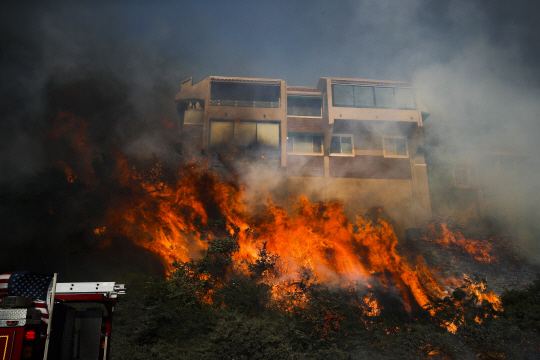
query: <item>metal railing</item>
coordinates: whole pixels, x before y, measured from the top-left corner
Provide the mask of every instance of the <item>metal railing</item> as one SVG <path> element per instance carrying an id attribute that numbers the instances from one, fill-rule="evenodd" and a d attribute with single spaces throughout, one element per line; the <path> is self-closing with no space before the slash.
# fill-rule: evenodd
<path id="1" fill-rule="evenodd" d="M 210 106 L 219 106 L 242 107 L 249 107 L 270 108 L 280 108 L 280 102 L 254 101 L 227 100 L 210 100 Z"/>

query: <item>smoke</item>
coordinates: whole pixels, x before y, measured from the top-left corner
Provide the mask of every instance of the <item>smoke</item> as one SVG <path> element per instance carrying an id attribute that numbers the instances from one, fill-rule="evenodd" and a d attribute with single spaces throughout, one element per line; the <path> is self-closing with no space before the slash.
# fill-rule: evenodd
<path id="1" fill-rule="evenodd" d="M 4 215 L 14 213 L 15 201 L 28 191 L 28 184 L 42 183 L 34 194 L 55 193 L 47 190 L 60 178 L 65 182 L 64 165 L 79 174 L 100 168 L 106 173 L 109 159 L 106 155 L 115 149 L 140 162 L 153 162 L 157 158 L 175 160 L 177 135 L 173 130 L 177 117 L 173 100 L 183 79 L 193 76 L 197 81 L 210 75 L 281 78 L 291 85 L 315 86 L 320 76 L 401 80 L 412 80 L 418 88 L 419 99 L 431 115 L 426 122 L 427 150 L 432 162 L 480 161 L 488 151 L 520 153 L 529 163 L 512 176 L 500 176 L 509 191 L 498 206 L 512 208 L 516 219 L 497 219 L 520 238 L 525 253 L 538 254 L 539 175 L 535 160 L 539 151 L 539 53 L 537 14 L 538 5 L 523 3 L 448 1 L 380 1 L 340 2 L 330 7 L 322 1 L 256 5 L 241 2 L 225 5 L 214 2 L 165 2 L 156 7 L 137 2 L 104 2 L 1 4 L 1 68 L 0 181 L 3 185 L 1 209 Z M 283 173 L 264 166 L 243 165 L 237 169 L 246 185 L 246 199 L 254 209 L 264 202 L 266 194 L 282 187 Z M 38 237 L 48 226 L 29 230 L 23 221 L 42 214 L 38 211 L 23 215 L 8 227 L 14 243 Z M 302 184 L 308 193 L 317 193 L 323 186 L 316 181 Z M 70 140 L 84 128 L 86 138 L 82 148 Z M 443 187 L 431 182 L 432 194 L 444 193 Z M 71 118 L 76 127 L 61 127 Z"/>
<path id="2" fill-rule="evenodd" d="M 88 133 L 94 154 L 115 147 L 135 157 L 148 157 L 152 154 L 164 155 L 171 152 L 171 130 L 177 118 L 173 99 L 181 77 L 182 62 L 165 55 L 162 50 L 147 43 L 144 48 L 139 45 L 145 38 L 126 40 L 115 29 L 115 18 L 121 15 L 116 6 L 101 8 L 104 4 L 96 4 L 97 10 L 84 4 L 78 6 L 53 4 L 49 6 L 37 4 L 29 9 L 13 6 L 4 9 L 11 15 L 2 25 L 2 33 L 7 35 L 2 39 L 2 108 L 4 115 L 0 138 L 3 156 L 0 162 L 0 181 L 11 181 L 19 175 L 31 175 L 51 164 L 50 159 L 62 154 L 51 154 L 43 139 L 60 111 L 73 112 L 74 116 L 88 122 Z"/>
<path id="3" fill-rule="evenodd" d="M 426 147 L 432 164 L 454 164 L 458 167 L 473 164 L 476 170 L 482 170 L 482 164 L 492 167 L 491 178 L 474 173 L 473 184 L 485 191 L 484 197 L 489 197 L 485 186 L 496 185 L 494 198 L 486 200 L 491 204 L 484 209 L 484 216 L 490 217 L 519 241 L 522 252 L 534 261 L 539 261 L 540 251 L 538 236 L 540 230 L 536 220 L 540 214 L 540 197 L 539 192 L 540 168 L 537 163 L 540 152 L 540 145 L 537 140 L 540 129 L 538 118 L 540 111 L 538 100 L 540 92 L 533 80 L 531 69 L 522 65 L 523 54 L 521 49 L 515 45 L 505 46 L 495 46 L 481 35 L 447 62 L 434 64 L 416 71 L 414 80 L 419 92 L 419 97 L 431 115 L 425 123 Z M 449 183 L 431 181 L 430 192 L 435 195 L 444 192 Z M 432 171 L 442 171 L 435 166 Z"/>
<path id="4" fill-rule="evenodd" d="M 4 235 L 3 248 L 0 254 L 1 272 L 20 269 L 44 272 L 60 272 L 62 281 L 108 279 L 112 272 L 125 278 L 138 265 L 139 271 L 162 275 L 163 269 L 160 260 L 153 254 L 136 246 L 128 239 L 118 238 L 105 249 L 105 244 L 92 234 L 118 193 L 118 186 L 111 178 L 115 160 L 112 156 L 119 151 L 139 163 L 155 162 L 156 158 L 175 159 L 175 133 L 171 130 L 177 120 L 174 97 L 181 75 L 182 62 L 171 58 L 158 48 L 123 39 L 114 29 L 115 20 L 120 14 L 115 6 L 97 11 L 84 4 L 77 6 L 51 3 L 28 6 L 3 5 L 1 28 L 2 35 L 2 53 L 0 65 L 2 69 L 0 140 L 0 214 L 3 220 L 0 229 Z"/>

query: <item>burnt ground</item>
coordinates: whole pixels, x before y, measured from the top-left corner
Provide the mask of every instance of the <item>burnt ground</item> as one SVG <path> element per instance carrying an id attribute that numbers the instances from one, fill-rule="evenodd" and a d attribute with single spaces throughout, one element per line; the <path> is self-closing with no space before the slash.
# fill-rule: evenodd
<path id="1" fill-rule="evenodd" d="M 454 278 L 461 279 L 466 275 L 473 279 L 485 280 L 489 289 L 499 296 L 505 291 L 513 289 L 522 290 L 540 274 L 540 265 L 530 263 L 516 252 L 509 241 L 505 240 L 500 244 L 495 244 L 491 253 L 491 261 L 487 263 L 478 262 L 473 256 L 464 252 L 458 247 L 445 247 L 438 243 L 429 241 L 424 238 L 406 242 L 398 249 L 399 253 L 405 257 L 412 264 L 416 263 L 416 258 L 421 255 L 429 269 L 433 271 L 442 279 Z"/>

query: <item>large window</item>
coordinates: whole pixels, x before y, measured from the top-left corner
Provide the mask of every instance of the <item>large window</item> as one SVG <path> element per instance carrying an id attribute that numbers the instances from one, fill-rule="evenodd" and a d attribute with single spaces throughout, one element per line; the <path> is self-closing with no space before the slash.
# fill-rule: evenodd
<path id="1" fill-rule="evenodd" d="M 323 134 L 303 133 L 288 133 L 287 148 L 288 153 L 311 154 L 319 154 L 319 155 L 323 153 Z"/>
<path id="2" fill-rule="evenodd" d="M 180 105 L 183 109 L 183 118 L 184 124 L 204 124 L 204 100 L 195 100 L 193 101 L 185 102 Z"/>
<path id="3" fill-rule="evenodd" d="M 321 117 L 322 113 L 321 111 L 322 105 L 322 99 L 318 97 L 305 97 L 287 96 L 287 115 L 294 116 L 304 116 Z"/>
<path id="4" fill-rule="evenodd" d="M 395 107 L 395 103 L 394 88 L 386 87 L 375 87 L 375 103 L 376 107 L 383 108 L 393 108 Z"/>
<path id="5" fill-rule="evenodd" d="M 333 105 L 339 107 L 368 107 L 387 108 L 412 109 L 416 109 L 416 103 L 414 90 L 410 88 L 397 88 L 391 87 L 369 86 L 350 85 L 332 84 L 333 98 Z"/>
<path id="6" fill-rule="evenodd" d="M 407 142 L 405 137 L 391 136 L 383 136 L 383 149 L 385 157 L 408 157 Z"/>
<path id="7" fill-rule="evenodd" d="M 354 155 L 353 146 L 353 139 L 352 135 L 333 135 L 331 141 L 330 154 L 335 155 Z"/>
<path id="8" fill-rule="evenodd" d="M 250 107 L 257 107 L 280 108 L 280 99 L 281 89 L 280 85 L 252 84 L 229 82 L 217 82 L 215 81 L 211 83 L 210 98 L 210 105 L 215 106 L 227 106 Z"/>
<path id="9" fill-rule="evenodd" d="M 270 148 L 279 149 L 280 142 L 279 129 L 279 124 L 275 123 L 249 122 L 212 121 L 210 132 L 210 146 L 217 146 L 231 144 L 236 146 L 245 147 L 260 146 Z"/>

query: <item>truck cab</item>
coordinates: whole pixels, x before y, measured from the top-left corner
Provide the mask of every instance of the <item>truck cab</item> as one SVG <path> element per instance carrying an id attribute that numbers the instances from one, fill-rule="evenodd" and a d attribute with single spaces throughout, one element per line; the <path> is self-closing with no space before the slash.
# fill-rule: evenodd
<path id="1" fill-rule="evenodd" d="M 45 306 L 31 298 L 22 296 L 5 296 L 0 303 L 0 360 L 39 359 L 72 360 L 95 359 L 104 360 L 109 359 L 113 316 L 118 294 L 125 294 L 125 285 L 112 282 L 100 283 L 57 283 L 54 299 L 54 307 L 50 313 L 52 317 L 48 318 L 49 311 L 44 310 Z M 50 331 L 47 337 L 48 323 L 50 322 Z M 46 347 L 47 338 L 50 343 Z"/>

